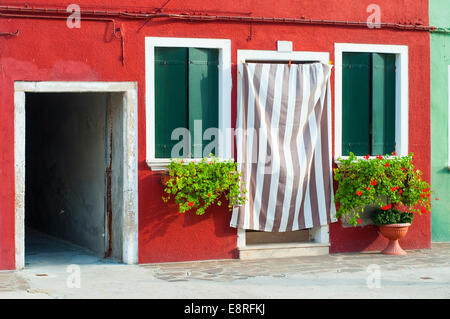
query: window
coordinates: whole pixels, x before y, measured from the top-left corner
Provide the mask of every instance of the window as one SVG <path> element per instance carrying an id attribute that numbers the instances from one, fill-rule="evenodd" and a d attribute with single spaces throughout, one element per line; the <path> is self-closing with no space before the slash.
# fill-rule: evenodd
<path id="1" fill-rule="evenodd" d="M 409 116 L 408 97 L 409 93 L 408 64 L 408 46 L 394 45 L 343 43 L 335 43 L 335 97 L 334 126 L 334 158 L 347 157 L 352 151 L 356 156 L 386 154 L 390 154 L 395 150 L 399 156 L 408 155 L 408 126 Z"/>
<path id="2" fill-rule="evenodd" d="M 225 39 L 184 38 L 161 37 L 145 37 L 145 63 L 146 85 L 145 91 L 146 135 L 146 162 L 152 170 L 166 170 L 171 157 L 185 157 L 187 162 L 211 153 L 222 159 L 232 159 L 233 132 L 231 126 L 231 40 Z"/>
<path id="3" fill-rule="evenodd" d="M 207 132 L 218 128 L 218 50 L 205 48 L 184 48 L 156 47 L 155 52 L 155 151 L 156 158 L 186 157 L 203 157 L 216 152 L 213 141 L 202 138 L 206 136 L 213 137 Z M 177 140 L 179 136 L 183 136 L 182 130 L 178 136 L 176 129 L 185 129 L 186 135 L 182 141 Z M 201 134 L 200 138 L 196 137 Z"/>
<path id="4" fill-rule="evenodd" d="M 395 62 L 396 58 L 394 54 L 348 52 L 344 52 L 342 58 L 342 155 L 348 156 L 351 151 L 358 156 L 366 155 L 391 154 L 395 149 L 395 76 Z"/>

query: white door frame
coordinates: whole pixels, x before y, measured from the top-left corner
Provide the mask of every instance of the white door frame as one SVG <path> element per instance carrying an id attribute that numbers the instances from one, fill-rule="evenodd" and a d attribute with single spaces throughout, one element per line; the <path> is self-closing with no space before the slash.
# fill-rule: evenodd
<path id="1" fill-rule="evenodd" d="M 294 51 L 284 51 L 278 42 L 280 50 L 278 51 L 262 50 L 237 50 L 237 67 L 238 71 L 237 82 L 237 88 L 238 92 L 237 97 L 238 112 L 241 108 L 240 104 L 242 91 L 241 84 L 243 69 L 243 64 L 248 60 L 265 62 L 263 61 L 318 61 L 327 64 L 329 63 L 329 52 Z M 322 226 L 314 227 L 310 229 L 310 239 L 313 239 L 317 243 L 329 243 L 329 225 L 324 225 Z M 246 230 L 238 228 L 237 233 L 237 244 L 238 248 L 242 248 L 246 246 Z M 288 42 L 288 47 L 292 48 L 292 43 Z"/>
<path id="2" fill-rule="evenodd" d="M 41 82 L 15 81 L 14 86 L 14 144 L 15 186 L 15 269 L 22 269 L 25 265 L 25 224 L 24 220 L 25 214 L 25 123 L 25 96 L 27 92 L 34 93 L 70 93 L 105 92 L 123 92 L 123 156 L 124 160 L 123 167 L 123 185 L 122 238 L 122 262 L 129 264 L 134 264 L 138 262 L 138 198 L 137 153 L 137 83 L 131 82 Z"/>

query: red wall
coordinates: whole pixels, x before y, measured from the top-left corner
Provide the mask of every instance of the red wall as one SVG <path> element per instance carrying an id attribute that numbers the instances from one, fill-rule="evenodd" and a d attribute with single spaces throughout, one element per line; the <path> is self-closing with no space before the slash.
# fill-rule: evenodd
<path id="1" fill-rule="evenodd" d="M 155 20 L 149 22 L 138 32 L 144 21 L 118 21 L 125 34 L 125 66 L 120 63 L 121 47 L 120 40 L 110 38 L 111 27 L 102 22 L 81 21 L 81 29 L 68 29 L 64 20 L 8 19 L 0 18 L 0 32 L 20 31 L 19 36 L 14 38 L 0 37 L 0 175 L 0 269 L 14 269 L 14 197 L 13 80 L 45 81 L 138 81 L 139 213 L 139 263 L 207 259 L 236 258 L 236 230 L 229 227 L 230 213 L 222 208 L 215 208 L 203 216 L 182 215 L 176 212 L 176 207 L 164 204 L 161 199 L 162 191 L 158 176 L 146 166 L 144 36 L 223 38 L 232 40 L 232 118 L 234 123 L 236 115 L 236 58 L 238 49 L 276 50 L 276 40 L 292 40 L 296 51 L 327 51 L 334 61 L 334 42 L 409 45 L 410 94 L 409 147 L 416 155 L 416 164 L 425 174 L 426 180 L 430 177 L 429 76 L 429 34 L 425 32 L 412 32 L 358 28 L 264 24 L 253 24 L 251 34 L 249 25 L 240 23 L 190 22 Z M 269 1 L 251 0 L 231 1 L 211 0 L 207 2 L 199 0 L 184 1 L 172 0 L 165 9 L 175 12 L 193 12 L 210 11 L 221 14 L 246 14 L 250 12 L 254 16 L 301 17 L 325 19 L 366 21 L 369 14 L 365 10 L 372 0 L 320 0 L 287 0 Z M 384 247 L 386 241 L 379 237 L 374 227 L 343 229 L 338 222 L 330 227 L 331 252 L 367 250 L 378 250 Z M 428 0 L 378 0 L 384 22 L 421 22 L 428 25 Z M 430 247 L 430 217 L 424 216 L 416 219 L 402 244 L 405 249 Z M 78 0 L 80 8 L 152 9 L 166 1 L 111 0 L 102 2 L 91 0 Z M 34 0 L 26 3 L 31 6 L 54 6 L 64 8 L 73 1 Z M 3 1 L 0 5 L 22 5 L 22 1 L 15 0 Z"/>

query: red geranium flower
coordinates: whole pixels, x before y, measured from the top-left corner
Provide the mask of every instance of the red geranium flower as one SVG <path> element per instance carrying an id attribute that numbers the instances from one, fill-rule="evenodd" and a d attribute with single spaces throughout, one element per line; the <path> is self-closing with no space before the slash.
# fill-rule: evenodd
<path id="1" fill-rule="evenodd" d="M 367 154 L 367 155 L 363 157 L 367 160 L 370 158 L 370 154 Z"/>
<path id="2" fill-rule="evenodd" d="M 383 156 L 381 155 L 377 155 L 376 158 L 382 160 L 383 158 Z"/>
<path id="3" fill-rule="evenodd" d="M 392 152 L 393 157 L 394 156 L 397 156 L 397 154 L 395 150 Z"/>
<path id="4" fill-rule="evenodd" d="M 210 197 L 210 193 L 208 193 L 207 196 Z"/>
<path id="5" fill-rule="evenodd" d="M 361 219 L 358 219 L 358 224 L 361 224 Z"/>
<path id="6" fill-rule="evenodd" d="M 405 168 L 401 168 L 402 171 L 405 171 Z"/>
<path id="7" fill-rule="evenodd" d="M 399 193 L 402 194 L 403 192 L 402 188 L 401 190 L 400 188 Z"/>
<path id="8" fill-rule="evenodd" d="M 385 163 L 384 167 L 385 165 L 385 167 L 389 167 L 389 163 Z"/>
<path id="9" fill-rule="evenodd" d="M 372 186 L 377 185 L 377 181 L 375 180 L 371 180 L 371 183 L 370 183 Z"/>
<path id="10" fill-rule="evenodd" d="M 195 203 L 194 202 L 190 202 L 189 200 L 188 205 L 189 206 L 192 208 L 193 207 Z"/>
<path id="11" fill-rule="evenodd" d="M 361 196 L 363 192 L 362 191 L 358 191 L 357 190 L 356 195 Z"/>

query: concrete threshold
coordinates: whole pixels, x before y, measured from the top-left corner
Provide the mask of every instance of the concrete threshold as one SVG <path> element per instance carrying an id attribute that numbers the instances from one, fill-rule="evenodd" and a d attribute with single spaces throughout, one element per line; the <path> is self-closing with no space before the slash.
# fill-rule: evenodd
<path id="1" fill-rule="evenodd" d="M 329 255 L 329 243 L 302 242 L 300 243 L 284 243 L 262 244 L 254 244 L 239 248 L 239 255 L 241 260 L 272 258 L 300 257 L 303 256 L 312 256 Z"/>

